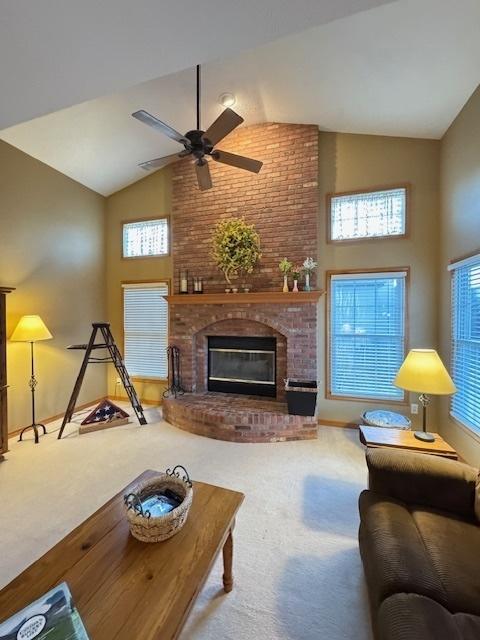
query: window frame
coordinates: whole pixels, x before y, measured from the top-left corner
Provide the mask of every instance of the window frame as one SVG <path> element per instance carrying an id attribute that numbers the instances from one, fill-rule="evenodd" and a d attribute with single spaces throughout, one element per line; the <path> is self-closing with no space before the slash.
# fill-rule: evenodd
<path id="1" fill-rule="evenodd" d="M 125 301 L 124 299 L 125 289 L 124 285 L 159 284 L 166 284 L 167 286 L 169 297 L 172 293 L 171 284 L 171 278 L 167 277 L 163 278 L 130 280 L 123 280 L 120 282 L 121 290 L 121 306 L 122 312 L 121 335 L 121 351 L 122 359 L 124 362 L 125 354 Z M 129 377 L 133 381 L 137 381 L 145 383 L 160 384 L 168 383 L 168 378 L 133 375 Z M 168 311 L 167 332 L 167 344 L 170 336 L 170 314 Z"/>
<path id="2" fill-rule="evenodd" d="M 340 396 L 333 394 L 331 390 L 331 377 L 330 373 L 331 357 L 330 341 L 331 325 L 331 288 L 332 276 L 339 275 L 350 275 L 354 276 L 358 274 L 392 273 L 406 273 L 405 279 L 404 338 L 404 358 L 408 352 L 410 343 L 409 336 L 410 298 L 410 266 L 400 266 L 398 267 L 384 267 L 357 269 L 348 269 L 328 270 L 326 273 L 326 299 L 325 310 L 326 314 L 325 351 L 325 399 L 329 400 L 353 402 L 359 402 L 365 404 L 372 402 L 380 404 L 402 406 L 408 405 L 408 399 L 407 392 L 403 390 L 402 398 L 398 399 L 389 399 L 372 397 Z"/>
<path id="3" fill-rule="evenodd" d="M 455 270 L 460 267 L 462 262 L 476 259 L 477 257 L 480 263 L 480 247 L 475 250 L 452 259 L 448 263 L 448 270 L 450 273 L 450 334 L 449 347 L 450 351 L 449 356 L 449 369 L 451 373 L 452 379 L 454 379 L 454 315 L 453 299 Z M 449 418 L 453 421 L 468 434 L 480 441 L 480 428 L 465 422 L 459 417 L 453 414 L 453 403 L 454 397 L 452 394 L 448 400 L 448 408 Z"/>
<path id="4" fill-rule="evenodd" d="M 170 215 L 156 215 L 156 216 L 136 218 L 123 220 L 121 222 L 120 244 L 121 258 L 123 260 L 149 260 L 153 259 L 166 258 L 171 256 L 171 243 L 172 239 L 171 228 L 171 219 Z M 159 254 L 134 256 L 124 256 L 124 243 L 123 238 L 125 225 L 139 223 L 155 221 L 156 220 L 167 220 L 168 252 Z M 148 282 L 145 279 L 144 282 Z"/>
<path id="5" fill-rule="evenodd" d="M 339 192 L 331 192 L 326 194 L 326 238 L 327 244 L 345 244 L 385 240 L 406 239 L 410 237 L 410 221 L 411 191 L 411 184 L 407 182 L 390 185 L 383 185 L 372 187 Z M 397 189 L 405 189 L 405 230 L 403 234 L 374 236 L 357 238 L 341 239 L 333 239 L 331 234 L 332 228 L 332 213 L 331 209 L 332 199 L 336 197 L 367 194 L 384 191 L 394 190 Z"/>

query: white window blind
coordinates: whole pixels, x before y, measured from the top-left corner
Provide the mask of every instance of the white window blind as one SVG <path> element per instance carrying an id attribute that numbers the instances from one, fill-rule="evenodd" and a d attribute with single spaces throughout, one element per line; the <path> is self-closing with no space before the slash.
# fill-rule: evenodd
<path id="1" fill-rule="evenodd" d="M 458 392 L 452 396 L 451 405 L 451 412 L 453 417 L 480 434 L 480 255 L 474 257 L 452 265 L 452 302 L 451 306 L 452 318 L 452 376 Z"/>
<path id="2" fill-rule="evenodd" d="M 330 391 L 333 396 L 399 401 L 404 398 L 403 391 L 393 385 L 393 380 L 404 358 L 405 352 L 405 301 L 406 295 L 405 272 L 388 272 L 384 273 L 347 274 L 332 275 L 330 285 Z"/>
<path id="3" fill-rule="evenodd" d="M 130 375 L 150 378 L 168 378 L 168 367 L 166 349 L 168 345 L 168 304 L 163 296 L 168 294 L 168 284 L 160 283 L 130 284 L 123 285 L 124 305 L 124 359 L 126 367 Z"/>
<path id="4" fill-rule="evenodd" d="M 169 251 L 168 234 L 168 218 L 162 218 L 162 219 L 132 222 L 123 224 L 123 257 L 143 257 L 167 255 Z"/>
<path id="5" fill-rule="evenodd" d="M 406 187 L 363 193 L 332 196 L 330 202 L 330 239 L 335 241 L 404 235 L 406 231 Z"/>

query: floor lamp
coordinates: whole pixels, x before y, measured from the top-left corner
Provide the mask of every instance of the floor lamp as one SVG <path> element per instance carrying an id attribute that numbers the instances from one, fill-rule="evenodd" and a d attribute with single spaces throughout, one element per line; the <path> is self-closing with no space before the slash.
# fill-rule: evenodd
<path id="1" fill-rule="evenodd" d="M 30 428 L 34 430 L 35 443 L 39 442 L 38 427 L 42 428 L 45 435 L 46 431 L 45 425 L 36 422 L 35 413 L 35 389 L 37 385 L 37 380 L 35 376 L 34 357 L 34 343 L 38 341 L 52 339 L 52 335 L 47 328 L 40 316 L 36 315 L 26 315 L 21 318 L 10 338 L 11 341 L 26 342 L 30 342 L 31 348 L 31 376 L 29 382 L 29 386 L 31 390 L 31 399 L 32 423 L 21 431 L 18 441 L 22 441 L 23 433 Z"/>
<path id="2" fill-rule="evenodd" d="M 423 409 L 422 424 L 423 430 L 413 433 L 417 439 L 427 442 L 435 442 L 435 436 L 427 431 L 427 407 L 430 400 L 428 394 L 441 395 L 450 395 L 458 391 L 437 352 L 431 349 L 411 349 L 408 354 L 395 377 L 394 384 L 398 387 L 413 392 L 420 393 L 419 399 L 422 404 Z"/>

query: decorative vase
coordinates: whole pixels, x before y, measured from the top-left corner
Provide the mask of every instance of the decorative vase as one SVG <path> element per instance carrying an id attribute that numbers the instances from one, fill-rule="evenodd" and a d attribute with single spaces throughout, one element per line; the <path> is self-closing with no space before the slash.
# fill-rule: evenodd
<path id="1" fill-rule="evenodd" d="M 310 282 L 310 274 L 311 273 L 307 272 L 305 274 L 305 285 L 304 290 L 307 291 L 311 291 Z"/>
<path id="2" fill-rule="evenodd" d="M 236 293 L 238 293 L 238 287 L 232 287 L 231 292 L 235 294 Z"/>
<path id="3" fill-rule="evenodd" d="M 286 275 L 284 275 L 283 291 L 284 293 L 289 292 L 288 280 L 288 276 Z"/>
<path id="4" fill-rule="evenodd" d="M 295 292 L 299 292 L 298 285 L 298 280 L 294 279 L 294 283 L 292 291 Z"/>

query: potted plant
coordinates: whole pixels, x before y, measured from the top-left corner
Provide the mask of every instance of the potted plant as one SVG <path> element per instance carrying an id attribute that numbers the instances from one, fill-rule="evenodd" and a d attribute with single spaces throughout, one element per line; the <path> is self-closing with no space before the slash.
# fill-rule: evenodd
<path id="1" fill-rule="evenodd" d="M 311 291 L 310 282 L 310 277 L 317 267 L 317 262 L 311 257 L 307 257 L 303 263 L 302 270 L 305 276 L 305 284 L 304 291 Z"/>
<path id="2" fill-rule="evenodd" d="M 222 271 L 228 284 L 232 287 L 232 292 L 238 292 L 238 287 L 232 286 L 232 279 L 238 278 L 240 274 L 251 274 L 257 262 L 261 257 L 260 248 L 260 239 L 254 225 L 247 224 L 244 218 L 233 218 L 216 223 L 212 237 L 212 256 L 216 264 Z"/>
<path id="3" fill-rule="evenodd" d="M 289 291 L 288 280 L 288 276 L 291 271 L 292 267 L 292 263 L 285 257 L 286 258 L 283 258 L 279 264 L 279 268 L 280 270 L 283 275 L 284 280 L 283 285 L 283 292 L 287 292 Z"/>
<path id="4" fill-rule="evenodd" d="M 291 272 L 293 280 L 293 287 L 292 291 L 295 292 L 299 292 L 298 286 L 298 282 L 301 273 L 302 267 L 298 266 L 293 266 L 292 268 L 292 272 Z"/>

